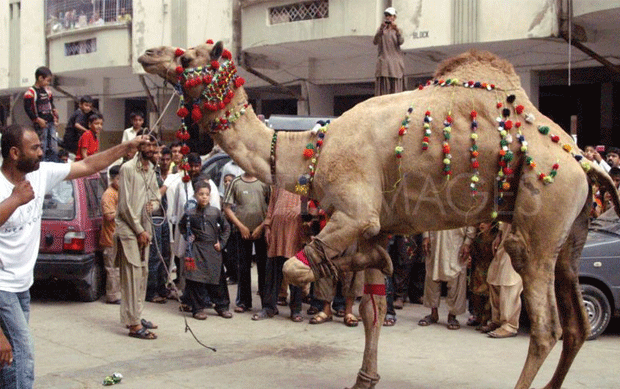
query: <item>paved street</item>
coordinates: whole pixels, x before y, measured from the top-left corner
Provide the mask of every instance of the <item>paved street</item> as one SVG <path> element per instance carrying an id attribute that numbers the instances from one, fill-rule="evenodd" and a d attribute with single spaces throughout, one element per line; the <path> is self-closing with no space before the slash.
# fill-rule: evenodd
<path id="1" fill-rule="evenodd" d="M 279 316 L 259 322 L 250 321 L 250 314 L 237 314 L 230 320 L 219 318 L 213 313 L 204 323 L 188 317 L 188 323 L 200 341 L 218 349 L 215 353 L 200 346 L 184 328 L 185 324 L 176 302 L 170 301 L 164 305 L 147 303 L 144 317 L 159 325 L 157 341 L 148 341 L 129 338 L 126 329 L 119 324 L 118 306 L 107 305 L 102 302 L 83 303 L 36 297 L 32 303 L 31 324 L 34 333 L 36 354 L 36 388 L 100 388 L 104 376 L 119 371 L 124 377 L 118 388 L 303 388 L 340 389 L 353 384 L 361 362 L 364 343 L 363 327 L 346 328 L 340 318 L 321 325 L 310 325 L 306 314 L 304 323 L 293 323 L 288 319 L 289 309 L 281 307 Z M 416 322 L 429 312 L 421 306 L 406 304 L 404 310 L 398 312 L 398 321 L 395 327 L 383 328 L 379 348 L 379 371 L 382 378 L 377 387 L 388 389 L 408 389 L 469 388 L 484 389 L 513 388 L 521 369 L 528 349 L 528 335 L 523 331 L 515 338 L 499 340 L 489 338 L 464 325 L 460 331 L 448 331 L 445 326 L 446 310 L 440 310 L 440 324 L 420 328 Z M 565 381 L 564 388 L 618 388 L 620 380 L 620 326 L 616 320 L 608 331 L 596 341 L 586 342 Z M 534 387 L 541 388 L 550 379 L 559 357 L 560 347 L 556 346 L 534 383 Z M 255 312 L 261 304 L 255 295 Z M 230 289 L 232 297 L 237 292 L 233 285 Z M 463 325 L 468 316 L 458 317 Z"/>

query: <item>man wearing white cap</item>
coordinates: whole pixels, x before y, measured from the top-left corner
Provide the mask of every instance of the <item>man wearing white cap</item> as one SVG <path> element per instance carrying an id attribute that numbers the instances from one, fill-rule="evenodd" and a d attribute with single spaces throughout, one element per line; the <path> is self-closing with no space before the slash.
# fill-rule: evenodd
<path id="1" fill-rule="evenodd" d="M 384 20 L 378 29 L 374 37 L 373 44 L 378 46 L 378 57 L 375 75 L 376 77 L 375 90 L 375 96 L 400 92 L 404 91 L 404 61 L 402 52 L 400 47 L 404 42 L 401 30 L 396 27 L 395 21 L 397 12 L 394 7 L 385 8 L 384 15 Z"/>

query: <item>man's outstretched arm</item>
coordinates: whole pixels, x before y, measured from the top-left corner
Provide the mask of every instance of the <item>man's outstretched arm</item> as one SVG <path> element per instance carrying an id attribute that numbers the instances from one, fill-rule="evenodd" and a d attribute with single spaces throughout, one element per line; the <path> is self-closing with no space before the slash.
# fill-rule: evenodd
<path id="1" fill-rule="evenodd" d="M 72 163 L 69 174 L 65 179 L 68 180 L 88 176 L 98 172 L 106 168 L 115 161 L 127 154 L 128 151 L 132 149 L 137 149 L 140 144 L 145 143 L 149 140 L 149 136 L 141 135 L 143 136 L 138 136 L 132 140 L 113 147 L 102 152 L 94 154 L 80 161 Z"/>

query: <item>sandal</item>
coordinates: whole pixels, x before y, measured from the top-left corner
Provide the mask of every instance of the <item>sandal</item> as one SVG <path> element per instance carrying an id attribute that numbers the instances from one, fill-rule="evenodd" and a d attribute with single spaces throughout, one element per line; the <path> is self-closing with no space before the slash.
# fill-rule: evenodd
<path id="1" fill-rule="evenodd" d="M 277 305 L 280 306 L 285 306 L 289 303 L 287 303 L 287 298 L 285 297 L 278 297 L 277 300 Z"/>
<path id="2" fill-rule="evenodd" d="M 273 318 L 273 315 L 274 317 L 276 313 L 271 313 L 265 309 L 263 309 L 257 313 L 253 315 L 251 319 L 255 321 L 258 321 L 269 318 Z"/>
<path id="3" fill-rule="evenodd" d="M 456 330 L 460 329 L 460 324 L 454 315 L 448 315 L 448 320 L 447 328 L 450 330 Z"/>
<path id="4" fill-rule="evenodd" d="M 344 320 L 344 324 L 349 327 L 354 327 L 358 326 L 358 322 L 359 322 L 357 318 L 354 314 L 350 313 L 349 313 L 345 315 Z"/>
<path id="5" fill-rule="evenodd" d="M 383 324 L 383 326 L 390 327 L 395 325 L 396 321 L 396 317 L 388 314 L 385 318 Z"/>
<path id="6" fill-rule="evenodd" d="M 153 333 L 149 331 L 146 327 L 141 327 L 139 330 L 135 331 L 130 331 L 128 335 L 135 338 L 147 340 L 152 340 L 157 339 L 157 336 Z"/>
<path id="7" fill-rule="evenodd" d="M 216 310 L 217 314 L 221 317 L 227 319 L 229 319 L 233 317 L 232 313 L 228 310 Z"/>
<path id="8" fill-rule="evenodd" d="M 206 320 L 208 317 L 207 313 L 203 310 L 200 310 L 198 311 L 192 315 L 195 319 L 200 320 Z"/>
<path id="9" fill-rule="evenodd" d="M 318 313 L 310 319 L 309 323 L 312 324 L 322 324 L 326 322 L 331 321 L 333 320 L 333 316 L 331 315 L 328 316 L 325 312 L 321 311 Z"/>
<path id="10" fill-rule="evenodd" d="M 483 333 L 488 333 L 493 331 L 499 328 L 500 326 L 499 324 L 492 322 L 482 327 L 481 327 L 480 331 Z"/>
<path id="11" fill-rule="evenodd" d="M 434 317 L 431 315 L 427 315 L 418 322 L 418 325 L 421 326 L 429 326 L 430 324 L 434 324 L 438 322 L 438 318 Z"/>
<path id="12" fill-rule="evenodd" d="M 503 328 L 500 327 L 495 330 L 488 333 L 488 336 L 491 338 L 501 339 L 504 338 L 516 337 L 517 336 L 517 332 L 511 332 Z"/>
<path id="13" fill-rule="evenodd" d="M 154 303 L 164 304 L 168 301 L 167 300 L 165 297 L 157 296 L 155 297 L 146 301 Z"/>
<path id="14" fill-rule="evenodd" d="M 476 316 L 471 316 L 468 320 L 466 324 L 468 326 L 472 326 L 476 327 L 480 325 L 481 323 Z"/>
<path id="15" fill-rule="evenodd" d="M 157 329 L 158 327 L 158 326 L 149 321 L 145 320 L 146 319 L 141 319 L 141 325 L 146 328 L 149 329 Z"/>
<path id="16" fill-rule="evenodd" d="M 346 311 L 343 309 L 339 309 L 339 311 L 338 309 L 334 315 L 337 317 L 344 317 L 346 315 Z"/>
<path id="17" fill-rule="evenodd" d="M 243 313 L 251 310 L 251 309 L 244 306 L 238 306 L 234 308 L 234 312 L 239 313 Z"/>
<path id="18" fill-rule="evenodd" d="M 298 323 L 303 321 L 303 318 L 301 314 L 299 313 L 294 313 L 293 315 L 292 313 L 290 317 L 291 321 Z"/>

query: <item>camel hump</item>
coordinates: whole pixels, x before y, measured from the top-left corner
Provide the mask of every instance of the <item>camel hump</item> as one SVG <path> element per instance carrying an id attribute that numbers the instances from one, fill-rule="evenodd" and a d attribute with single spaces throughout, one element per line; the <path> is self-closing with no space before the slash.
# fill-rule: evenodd
<path id="1" fill-rule="evenodd" d="M 438 67 L 434 76 L 437 79 L 441 78 L 458 77 L 463 80 L 472 79 L 488 81 L 498 78 L 498 73 L 502 75 L 498 79 L 507 79 L 513 87 L 520 87 L 519 77 L 516 73 L 511 63 L 490 52 L 482 50 L 471 49 L 457 56 L 444 60 Z"/>
<path id="2" fill-rule="evenodd" d="M 593 181 L 596 182 L 610 194 L 616 213 L 620 217 L 620 201 L 617 188 L 616 188 L 615 184 L 611 178 L 604 170 L 604 169 L 594 162 L 590 163 L 590 168 L 587 172 L 588 177 Z"/>

